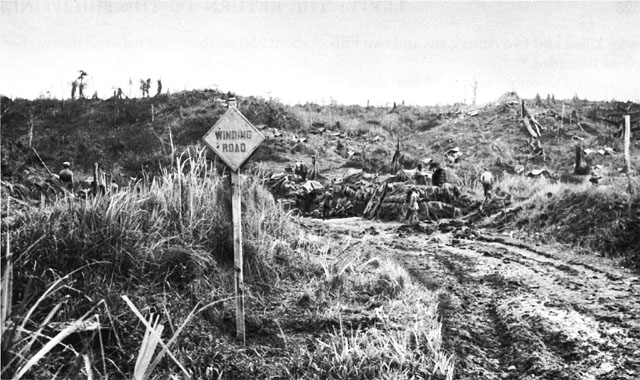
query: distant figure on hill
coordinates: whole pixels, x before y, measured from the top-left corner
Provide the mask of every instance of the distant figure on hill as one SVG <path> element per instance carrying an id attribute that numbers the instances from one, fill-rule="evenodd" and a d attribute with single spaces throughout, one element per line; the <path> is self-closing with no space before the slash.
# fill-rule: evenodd
<path id="1" fill-rule="evenodd" d="M 150 78 L 145 81 L 144 79 L 140 79 L 140 88 L 142 93 L 142 97 L 149 97 L 150 82 Z"/>
<path id="2" fill-rule="evenodd" d="M 418 219 L 419 203 L 418 205 L 419 197 L 418 193 L 415 188 L 411 188 L 409 195 L 408 213 L 408 217 L 409 223 L 413 224 L 418 223 Z"/>
<path id="3" fill-rule="evenodd" d="M 65 188 L 70 191 L 73 191 L 73 173 L 70 169 L 70 163 L 68 162 L 64 162 L 63 165 L 64 169 L 59 172 L 59 178 Z"/>
<path id="4" fill-rule="evenodd" d="M 75 100 L 76 90 L 77 92 L 78 83 L 77 81 L 73 81 L 72 83 L 71 81 L 71 99 L 74 100 Z"/>
<path id="5" fill-rule="evenodd" d="M 491 200 L 492 194 L 491 192 L 494 184 L 494 179 L 492 174 L 487 168 L 483 168 L 483 171 L 480 176 L 480 181 L 483 187 L 484 194 L 484 198 L 480 207 L 482 212 L 484 204 L 486 200 Z"/>
<path id="6" fill-rule="evenodd" d="M 160 79 L 158 79 L 157 82 L 157 92 L 155 96 L 157 96 L 161 95 L 162 91 L 162 83 Z"/>
<path id="7" fill-rule="evenodd" d="M 435 170 L 434 171 L 432 177 L 432 184 L 433 186 L 442 187 L 446 182 L 446 174 L 445 169 L 441 167 L 440 163 L 437 162 L 432 164 L 431 168 Z"/>

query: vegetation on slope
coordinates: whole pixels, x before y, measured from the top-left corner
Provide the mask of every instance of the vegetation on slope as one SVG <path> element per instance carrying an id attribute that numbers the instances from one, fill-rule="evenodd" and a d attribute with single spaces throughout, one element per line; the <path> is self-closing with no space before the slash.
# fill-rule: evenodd
<path id="1" fill-rule="evenodd" d="M 200 150 L 171 170 L 177 152 L 198 142 L 226 109 L 214 91 L 195 91 L 144 99 L 63 101 L 42 99 L 35 101 L 2 99 L 2 137 L 3 175 L 10 174 L 12 183 L 2 182 L 2 198 L 21 210 L 13 224 L 3 224 L 3 269 L 13 262 L 13 304 L 2 334 L 3 376 L 74 377 L 80 372 L 129 377 L 139 368 L 136 353 L 145 351 L 144 326 L 122 295 L 126 295 L 145 321 L 160 314 L 164 341 L 180 332 L 171 350 L 177 357 L 161 360 L 158 372 L 201 378 L 336 377 L 452 377 L 452 363 L 442 349 L 433 293 L 412 284 L 404 272 L 384 257 L 369 257 L 365 248 L 345 258 L 343 248 L 309 239 L 310 232 L 278 208 L 259 182 L 260 176 L 248 177 L 243 189 L 248 321 L 251 348 L 242 348 L 233 341 L 233 319 L 229 183 Z M 598 120 L 597 103 L 573 101 L 566 112 L 577 110 L 580 126 L 558 117 L 560 103 L 529 107 L 547 128 L 542 138 L 548 157 L 531 156 L 516 106 L 505 103 L 479 108 L 477 116 L 468 115 L 469 106 L 373 108 L 331 105 L 325 108 L 310 104 L 291 107 L 251 97 L 241 99 L 240 109 L 255 125 L 264 125 L 268 139 L 252 158 L 267 170 L 281 170 L 283 162 L 318 154 L 322 171 L 337 177 L 350 165 L 386 171 L 399 138 L 405 167 L 413 167 L 428 157 L 440 161 L 447 150 L 458 145 L 463 153 L 462 162 L 452 165 L 466 187 L 478 191 L 476 176 L 484 165 L 498 173 L 513 172 L 517 166 L 549 168 L 554 175 L 570 169 L 576 140 L 586 147 L 621 147 L 615 126 L 606 126 Z M 509 227 L 541 231 L 561 241 L 580 245 L 591 251 L 622 255 L 638 263 L 638 197 L 626 195 L 621 187 L 589 188 L 505 176 L 499 186 L 519 201 L 522 211 L 510 220 Z M 126 183 L 130 177 L 139 177 L 141 185 L 109 197 L 84 200 L 52 197 L 21 203 L 12 197 L 35 195 L 52 189 L 47 182 L 28 182 L 38 175 L 39 158 L 28 148 L 30 129 L 34 129 L 32 144 L 50 166 L 70 159 L 80 177 L 87 176 L 94 161 Z M 93 322 L 96 314 L 102 329 L 79 338 L 75 331 L 59 343 L 67 344 L 34 364 L 49 337 L 56 336 L 55 322 Z M 615 184 L 622 155 L 593 159 L 610 167 L 603 184 Z M 378 310 L 368 321 L 344 321 L 345 309 Z M 349 152 L 364 152 L 360 159 L 350 157 Z M 3 282 L 3 300 L 8 288 Z"/>
<path id="2" fill-rule="evenodd" d="M 391 262 L 359 255 L 347 257 L 328 253 L 341 248 L 329 242 L 310 239 L 293 219 L 275 204 L 270 194 L 259 183 L 259 177 L 246 177 L 242 186 L 248 347 L 235 341 L 229 181 L 206 161 L 203 149 L 185 157 L 176 168 L 111 196 L 82 199 L 61 197 L 32 208 L 21 202 L 21 220 L 10 227 L 3 225 L 3 310 L 8 310 L 2 333 L 2 378 L 36 377 L 41 378 L 91 376 L 152 378 L 171 373 L 183 378 L 304 378 L 348 377 L 352 378 L 433 376 L 451 377 L 452 365 L 441 347 L 434 294 L 411 284 L 406 274 Z M 342 322 L 342 305 L 360 306 L 372 304 L 390 316 L 371 325 Z M 154 373 L 150 357 L 158 343 L 149 332 L 163 325 L 164 331 L 158 333 L 173 354 L 159 361 Z M 17 200 L 10 197 L 3 186 L 3 204 L 16 205 Z M 309 334 L 315 334 L 317 338 L 309 341 Z M 100 327 L 86 330 L 92 324 Z"/>
<path id="3" fill-rule="evenodd" d="M 508 175 L 504 177 L 497 185 L 500 190 L 512 195 L 516 200 L 506 220 L 498 218 L 499 223 L 512 229 L 526 230 L 530 233 L 542 233 L 546 238 L 581 248 L 584 252 L 622 259 L 626 266 L 640 268 L 640 195 L 637 190 L 630 194 L 627 192 L 628 180 L 611 180 L 607 185 L 596 187 L 589 183 L 575 184 L 558 182 L 544 178 L 531 179 L 526 177 Z"/>

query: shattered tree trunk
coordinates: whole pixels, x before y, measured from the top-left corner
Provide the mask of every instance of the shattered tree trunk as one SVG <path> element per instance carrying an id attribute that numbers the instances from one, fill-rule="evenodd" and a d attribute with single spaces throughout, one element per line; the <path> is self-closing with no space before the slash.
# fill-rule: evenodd
<path id="1" fill-rule="evenodd" d="M 29 128 L 30 126 L 29 133 L 29 148 L 32 148 L 33 135 L 34 121 L 34 113 L 33 109 L 31 110 L 30 111 L 30 115 Z"/>
<path id="2" fill-rule="evenodd" d="M 630 126 L 630 115 L 625 115 L 624 118 L 625 125 L 624 136 L 624 151 L 625 165 L 624 169 L 628 180 L 628 187 L 627 191 L 631 194 L 633 191 L 631 180 L 631 173 L 630 150 L 630 133 L 631 135 Z"/>
<path id="3" fill-rule="evenodd" d="M 565 106 L 563 101 L 562 105 L 561 118 L 561 125 L 559 129 L 558 128 L 558 132 L 564 129 L 564 118 Z"/>
<path id="4" fill-rule="evenodd" d="M 92 189 L 91 189 L 94 196 L 96 196 L 97 195 L 99 191 L 98 176 L 98 163 L 94 163 L 94 179 L 92 183 Z"/>
<path id="5" fill-rule="evenodd" d="M 584 161 L 582 145 L 578 143 L 575 147 L 575 161 L 574 174 L 577 175 L 588 175 L 591 171 L 589 166 L 588 165 L 584 165 Z"/>
<path id="6" fill-rule="evenodd" d="M 399 136 L 397 142 L 396 150 L 392 159 L 391 166 L 391 174 L 393 174 L 397 173 L 400 168 L 400 158 L 401 154 L 400 147 L 400 141 Z"/>
<path id="7" fill-rule="evenodd" d="M 630 115 L 625 115 L 624 118 L 625 125 L 624 134 L 624 148 L 625 168 L 625 172 L 628 176 L 631 170 L 630 159 Z"/>
<path id="8" fill-rule="evenodd" d="M 575 146 L 575 159 L 574 174 L 579 174 L 580 169 L 582 162 L 582 150 L 579 144 Z"/>

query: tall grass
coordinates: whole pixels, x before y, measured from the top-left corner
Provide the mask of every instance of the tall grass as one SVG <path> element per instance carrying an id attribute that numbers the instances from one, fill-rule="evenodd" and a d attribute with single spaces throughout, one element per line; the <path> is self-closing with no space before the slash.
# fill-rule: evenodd
<path id="1" fill-rule="evenodd" d="M 290 377 L 310 379 L 341 378 L 356 379 L 388 378 L 401 379 L 426 378 L 449 379 L 453 377 L 453 359 L 442 348 L 442 327 L 437 315 L 437 294 L 411 282 L 409 274 L 400 266 L 389 258 L 381 256 L 370 257 L 370 247 L 365 242 L 346 240 L 340 248 L 329 244 L 323 247 L 318 258 L 323 269 L 321 291 L 314 296 L 324 298 L 315 302 L 329 304 L 328 308 L 318 311 L 318 320 L 338 321 L 338 327 L 314 341 L 314 349 L 304 350 L 298 363 L 290 368 Z M 371 311 L 362 311 L 363 320 L 345 321 L 345 309 L 360 308 Z"/>
<path id="2" fill-rule="evenodd" d="M 135 362 L 128 360 L 129 352 L 137 350 L 141 344 L 133 326 L 139 322 L 117 295 L 129 293 L 139 306 L 142 314 L 157 312 L 159 307 L 164 309 L 165 318 L 188 318 L 177 305 L 192 306 L 198 301 L 204 303 L 216 302 L 232 294 L 232 271 L 222 270 L 233 258 L 230 181 L 205 160 L 205 151 L 200 149 L 186 152 L 176 161 L 175 168 L 163 171 L 161 176 L 144 178 L 138 185 L 109 196 L 84 199 L 61 197 L 42 207 L 26 210 L 17 228 L 3 232 L 3 281 L 9 281 L 9 271 L 5 270 L 9 237 L 14 252 L 19 252 L 10 260 L 13 265 L 13 293 L 19 301 L 3 303 L 13 311 L 6 318 L 21 321 L 43 321 L 43 326 L 52 322 L 85 320 L 87 312 L 97 313 L 103 321 L 108 321 L 112 339 L 105 349 L 112 352 L 112 361 L 107 361 L 108 372 L 135 373 Z M 242 202 L 245 267 L 247 286 L 260 281 L 271 282 L 287 271 L 279 263 L 278 255 L 284 250 L 292 251 L 299 237 L 298 229 L 278 206 L 257 177 L 243 177 Z M 2 352 L 23 352 L 18 340 L 4 348 Z M 61 279 L 65 279 L 65 284 L 54 293 L 46 290 Z M 147 364 L 144 360 L 137 367 L 137 376 L 145 375 L 141 370 Z M 151 336 L 147 340 L 148 346 L 161 343 Z M 7 287 L 3 284 L 3 299 L 8 298 Z M 96 311 L 96 304 L 101 302 L 106 307 Z"/>
<path id="3" fill-rule="evenodd" d="M 36 268 L 57 270 L 75 268 L 88 262 L 99 262 L 103 268 L 120 275 L 135 275 L 167 260 L 177 260 L 193 266 L 197 271 L 204 270 L 215 259 L 221 261 L 232 256 L 231 197 L 228 177 L 219 175 L 204 157 L 204 150 L 187 153 L 177 161 L 176 170 L 164 170 L 162 176 L 144 179 L 136 188 L 121 192 L 109 197 L 98 197 L 86 199 L 60 198 L 49 207 L 27 213 L 22 228 L 13 232 L 16 250 L 20 251 L 39 240 L 36 248 L 20 258 L 22 264 L 33 264 Z M 258 177 L 245 178 L 242 188 L 243 204 L 243 230 L 248 262 L 263 260 L 262 267 L 268 266 L 270 242 L 275 238 L 286 240 L 296 232 L 283 211 L 277 207 L 271 195 L 262 187 Z"/>

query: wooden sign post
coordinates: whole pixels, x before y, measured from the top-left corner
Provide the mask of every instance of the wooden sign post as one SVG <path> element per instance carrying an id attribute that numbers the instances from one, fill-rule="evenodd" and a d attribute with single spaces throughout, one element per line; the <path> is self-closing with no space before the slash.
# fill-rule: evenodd
<path id="1" fill-rule="evenodd" d="M 245 344 L 244 300 L 243 262 L 242 239 L 241 196 L 241 179 L 239 171 L 240 167 L 258 147 L 265 138 L 241 113 L 236 107 L 235 100 L 229 102 L 229 109 L 204 136 L 204 142 L 231 168 L 232 196 L 232 221 L 233 225 L 235 288 L 236 300 L 236 337 Z"/>
<path id="2" fill-rule="evenodd" d="M 232 208 L 233 230 L 234 254 L 234 262 L 236 306 L 236 337 L 241 340 L 245 344 L 244 302 L 243 258 L 242 244 L 241 203 L 241 179 L 238 171 L 232 171 L 231 180 L 232 178 Z"/>

